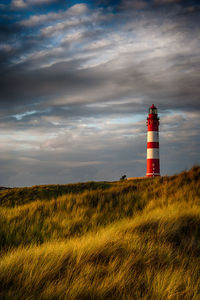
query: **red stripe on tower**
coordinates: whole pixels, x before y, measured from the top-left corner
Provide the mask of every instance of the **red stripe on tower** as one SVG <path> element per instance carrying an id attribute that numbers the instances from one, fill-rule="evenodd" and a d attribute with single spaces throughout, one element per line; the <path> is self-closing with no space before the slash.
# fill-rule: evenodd
<path id="1" fill-rule="evenodd" d="M 147 124 L 148 128 L 147 135 L 147 170 L 146 175 L 147 177 L 151 177 L 160 176 L 160 172 L 159 151 L 159 119 L 157 113 L 157 108 L 156 108 L 153 103 L 152 105 L 149 109 L 149 114 L 147 118 Z"/>

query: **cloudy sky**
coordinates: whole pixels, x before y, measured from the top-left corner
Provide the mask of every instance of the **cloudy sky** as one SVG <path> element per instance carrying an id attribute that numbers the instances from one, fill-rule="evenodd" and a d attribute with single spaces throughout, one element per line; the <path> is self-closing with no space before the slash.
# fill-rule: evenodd
<path id="1" fill-rule="evenodd" d="M 200 21 L 200 2 L 196 0 L 125 0 L 111 1 L 23 0 L 4 0 L 0 6 L 0 146 L 0 186 L 28 186 L 38 184 L 65 183 L 94 180 L 118 180 L 124 173 L 129 177 L 145 175 L 146 163 L 146 119 L 149 106 L 153 103 L 158 107 L 160 119 L 160 147 L 161 173 L 171 175 L 200 163 Z"/>

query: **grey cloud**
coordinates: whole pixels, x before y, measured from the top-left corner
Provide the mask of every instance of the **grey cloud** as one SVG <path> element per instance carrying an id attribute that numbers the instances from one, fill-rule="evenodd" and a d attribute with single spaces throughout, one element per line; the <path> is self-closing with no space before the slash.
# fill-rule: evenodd
<path id="1" fill-rule="evenodd" d="M 171 33 L 169 28 L 166 36 L 162 36 L 164 31 L 159 32 L 157 38 L 153 32 L 153 41 L 158 44 L 153 46 L 155 55 L 152 56 L 151 49 L 151 42 L 148 37 L 155 29 L 150 27 L 145 35 L 141 34 L 144 43 L 128 44 L 129 48 L 128 52 L 121 53 L 110 62 L 106 63 L 103 67 L 99 66 L 84 71 L 76 69 L 81 64 L 81 59 L 74 58 L 71 62 L 55 64 L 49 67 L 40 69 L 39 73 L 24 70 L 18 75 L 16 80 L 20 80 L 20 76 L 27 76 L 27 86 L 30 86 L 34 79 L 39 91 L 46 87 L 45 81 L 49 80 L 52 84 L 48 86 L 52 94 L 54 88 L 56 93 L 59 90 L 65 94 L 66 89 L 62 90 L 62 83 L 64 83 L 66 88 L 73 89 L 73 83 L 70 83 L 77 75 L 77 79 L 74 83 L 77 87 L 83 82 L 86 84 L 90 82 L 96 87 L 94 78 L 102 83 L 109 82 L 112 86 L 114 83 L 119 92 L 120 88 L 123 95 L 123 89 L 126 90 L 125 95 L 139 91 L 146 91 L 149 96 L 152 92 L 155 97 L 157 92 L 160 98 L 159 89 L 165 96 L 165 86 L 168 91 L 166 96 L 177 95 L 184 88 L 185 90 L 183 95 L 195 91 L 195 85 L 197 94 L 199 93 L 197 84 L 198 78 L 197 66 L 196 63 L 199 58 L 197 51 L 198 47 L 198 40 L 192 40 L 183 33 L 174 34 L 175 26 Z M 73 55 L 64 46 L 57 54 L 55 50 L 45 51 L 38 56 L 33 56 L 26 62 L 31 66 L 40 65 L 41 61 L 46 62 L 57 59 L 61 61 L 65 59 L 66 53 Z M 109 51 L 117 53 L 120 43 L 126 42 L 126 39 L 116 42 L 116 37 L 109 36 Z M 112 72 L 112 67 L 116 68 L 115 66 L 118 61 L 123 61 L 125 67 L 120 69 L 120 72 Z M 81 39 L 87 34 L 88 38 L 94 38 L 92 31 L 84 33 Z M 93 53 L 98 58 L 98 48 L 93 47 Z M 90 58 L 86 56 L 82 59 L 82 63 L 86 62 Z M 189 80 L 192 83 L 187 87 L 184 82 Z M 190 57 L 191 51 L 196 52 L 196 56 Z M 87 74 L 84 81 L 81 74 Z M 160 69 L 160 64 L 168 69 Z M 70 88 L 67 84 L 68 76 L 69 78 Z M 18 83 L 15 85 L 19 88 L 20 84 Z M 112 97 L 117 97 L 114 92 Z M 184 45 L 187 38 L 187 46 Z M 87 87 L 91 90 L 91 84 Z M 126 65 L 131 63 L 128 61 L 132 61 L 130 66 Z M 16 68 L 20 69 L 19 64 Z M 58 82 L 58 88 L 55 87 Z M 96 45 L 99 44 L 97 39 Z M 50 72 L 54 75 L 49 75 Z M 10 81 L 15 81 L 15 78 Z M 70 82 L 70 75 L 72 78 Z M 15 90 L 16 96 L 18 94 Z M 76 70 L 76 72 L 70 70 Z M 48 92 L 48 88 L 45 90 Z"/>
<path id="2" fill-rule="evenodd" d="M 198 69 L 192 64 L 187 62 L 187 57 L 181 57 L 183 63 L 175 62 L 178 58 L 168 56 L 169 61 L 173 61 L 174 65 L 168 68 L 168 72 L 161 71 L 158 66 L 163 64 L 163 60 L 156 57 L 132 66 L 121 69 L 117 72 L 110 70 L 112 66 L 108 63 L 103 67 L 99 66 L 87 69 L 77 70 L 76 68 L 80 61 L 72 61 L 68 63 L 59 63 L 49 67 L 40 69 L 39 74 L 37 70 L 27 71 L 16 71 L 11 75 L 4 76 L 1 81 L 2 99 L 1 106 L 7 107 L 7 100 L 15 105 L 30 104 L 36 100 L 46 96 L 51 97 L 48 101 L 62 105 L 72 103 L 77 97 L 77 101 L 86 103 L 118 99 L 127 98 L 129 99 L 135 97 L 156 99 L 159 103 L 168 98 L 173 108 L 178 106 L 183 109 L 190 104 L 190 109 L 195 108 L 199 108 L 199 76 Z M 11 83 L 12 89 L 8 89 Z M 55 98 L 60 96 L 61 100 Z M 99 91 L 103 88 L 103 93 Z M 191 96 L 193 100 L 191 105 Z"/>
<path id="3" fill-rule="evenodd" d="M 168 4 L 181 2 L 183 0 L 154 0 L 154 3 L 159 4 Z"/>
<path id="4" fill-rule="evenodd" d="M 8 161 L 11 156 L 15 155 L 15 159 L 12 162 L 13 169 L 19 170 L 17 174 L 13 172 L 10 176 L 6 176 L 7 184 L 14 185 L 28 185 L 28 182 L 41 183 L 55 183 L 55 177 L 57 177 L 60 183 L 65 183 L 80 180 L 91 180 L 91 178 L 105 180 L 118 179 L 125 168 L 124 165 L 130 168 L 130 159 L 134 165 L 132 151 L 137 151 L 138 146 L 140 148 L 140 142 L 124 139 L 117 135 L 117 131 L 113 140 L 109 139 L 106 133 L 99 132 L 98 134 L 88 132 L 80 128 L 79 135 L 76 137 L 75 133 L 68 134 L 62 135 L 54 140 L 55 148 L 50 147 L 47 140 L 40 151 L 36 150 L 29 150 L 27 156 L 27 150 L 15 151 L 15 153 L 8 153 L 4 161 Z M 140 156 L 134 158 L 135 160 L 144 158 Z M 4 169 L 0 173 L 2 177 Z M 35 181 L 35 175 L 39 178 Z M 120 161 L 116 164 L 116 160 Z M 41 167 L 43 170 L 41 173 Z"/>
<path id="5" fill-rule="evenodd" d="M 41 5 L 45 5 L 46 3 L 46 5 L 56 2 L 65 2 L 62 0 L 12 0 L 10 5 L 11 9 L 25 9 L 29 7 L 30 6 Z"/>
<path id="6" fill-rule="evenodd" d="M 82 20 L 79 18 L 82 16 L 86 16 L 89 12 L 89 10 L 86 4 L 80 3 L 82 4 L 76 4 L 71 7 L 67 10 L 58 12 L 51 12 L 46 14 L 34 15 L 30 17 L 19 22 L 19 24 L 24 26 L 31 27 L 41 25 L 45 23 L 47 24 L 51 22 L 55 22 L 56 20 L 58 30 L 62 25 L 63 24 L 58 22 L 64 21 L 65 26 L 74 26 L 74 25 L 82 23 Z M 46 28 L 48 29 L 52 28 L 53 30 L 53 26 L 49 27 Z"/>
<path id="7" fill-rule="evenodd" d="M 16 35 L 21 33 L 21 28 L 18 24 L 14 24 L 10 23 L 12 24 L 0 24 L 0 33 L 1 41 L 4 42 L 9 41 L 17 37 L 16 36 Z"/>
<path id="8" fill-rule="evenodd" d="M 27 7 L 27 3 L 23 0 L 13 0 L 11 4 L 11 8 L 18 9 L 23 9 Z"/>
<path id="9" fill-rule="evenodd" d="M 129 10 L 130 9 L 135 9 L 135 10 L 147 8 L 149 6 L 147 1 L 143 0 L 126 0 L 122 1 L 122 2 L 120 6 L 121 9 Z"/>

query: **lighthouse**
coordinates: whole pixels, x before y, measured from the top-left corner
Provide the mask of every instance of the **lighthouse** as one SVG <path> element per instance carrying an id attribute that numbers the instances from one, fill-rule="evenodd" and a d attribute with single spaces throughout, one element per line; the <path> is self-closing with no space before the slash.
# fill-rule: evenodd
<path id="1" fill-rule="evenodd" d="M 149 109 L 149 113 L 147 119 L 147 125 L 148 129 L 147 134 L 147 168 L 146 175 L 147 177 L 151 177 L 160 176 L 160 172 L 159 151 L 159 120 L 157 112 L 157 108 L 156 108 L 153 103 L 152 105 Z"/>

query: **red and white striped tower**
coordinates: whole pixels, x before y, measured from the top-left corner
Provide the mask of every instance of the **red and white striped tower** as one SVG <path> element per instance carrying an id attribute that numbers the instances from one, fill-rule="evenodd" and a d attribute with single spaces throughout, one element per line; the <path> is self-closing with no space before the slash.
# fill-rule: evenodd
<path id="1" fill-rule="evenodd" d="M 147 118 L 147 124 L 148 128 L 147 135 L 147 170 L 146 175 L 147 177 L 151 177 L 160 176 L 160 172 L 159 151 L 159 119 L 157 113 L 157 108 L 156 108 L 153 103 L 152 105 L 149 109 L 149 114 Z"/>

